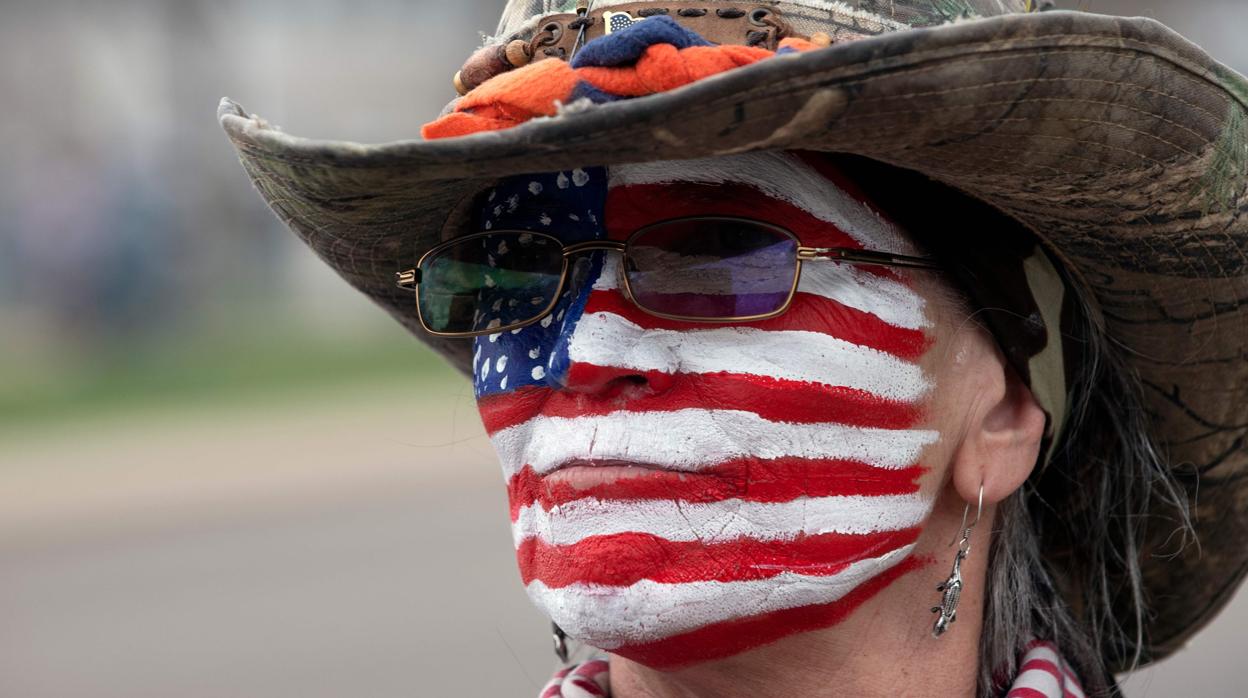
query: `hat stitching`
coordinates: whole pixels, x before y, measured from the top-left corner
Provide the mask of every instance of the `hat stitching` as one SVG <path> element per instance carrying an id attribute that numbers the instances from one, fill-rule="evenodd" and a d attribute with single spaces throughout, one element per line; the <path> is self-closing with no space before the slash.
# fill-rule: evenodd
<path id="1" fill-rule="evenodd" d="M 1022 167 L 1032 170 L 1041 170 L 1049 172 L 1054 178 L 1077 174 L 1076 172 L 1061 169 L 1055 166 L 1024 162 L 1018 161 L 1018 149 L 986 144 L 967 144 L 960 144 L 959 149 L 972 148 L 979 150 L 1002 151 L 1015 154 L 1013 158 L 982 155 L 974 159 L 980 162 L 984 162 L 1012 167 Z M 1052 155 L 1065 155 L 1056 151 L 1036 150 L 1037 153 Z M 954 135 L 975 135 L 971 132 L 963 132 L 949 131 Z M 1090 158 L 1074 156 L 1078 159 L 1086 160 L 1093 163 L 1098 162 Z M 885 151 L 887 153 L 903 152 L 901 150 Z M 952 172 L 956 170 L 948 170 Z"/>
<path id="2" fill-rule="evenodd" d="M 1151 139 L 1169 146 L 1180 153 L 1197 160 L 1200 155 L 1167 138 L 1149 133 L 1145 131 L 1102 119 L 1095 119 L 1074 117 L 1033 115 L 1026 117 L 988 117 L 961 119 L 959 123 L 994 123 L 998 124 L 1015 123 L 1055 122 L 1060 123 L 1079 123 L 1092 124 L 1109 127 Z M 1202 145 L 1208 145 L 1214 141 L 1206 140 Z M 977 134 L 987 136 L 994 132 Z"/>
<path id="3" fill-rule="evenodd" d="M 989 134 L 976 131 L 961 131 L 954 129 L 949 129 L 942 132 L 954 135 L 976 136 L 982 138 L 998 137 L 1030 139 L 1035 138 L 1039 139 L 1069 141 L 1085 147 L 1094 146 L 1130 154 L 1150 163 L 1150 166 L 1159 166 L 1166 167 L 1172 164 L 1162 160 L 1158 160 L 1146 154 L 1130 148 L 1106 143 L 1099 143 L 1073 137 L 1052 134 L 1018 133 L 1006 131 L 996 131 Z M 876 139 L 865 138 L 854 141 L 857 146 L 873 146 L 879 144 L 885 144 L 896 139 L 896 135 L 887 133 Z M 1139 171 L 1139 167 L 1120 167 L 1106 168 L 1103 172 L 1117 174 Z M 914 149 L 916 146 L 909 145 L 885 151 L 890 153 Z M 1087 174 L 1074 170 L 1066 170 L 1070 174 Z M 965 141 L 958 146 L 972 145 L 974 141 Z M 1199 159 L 1199 157 L 1190 153 L 1185 153 L 1193 159 Z M 1111 122 L 1097 122 L 1111 126 L 1116 126 Z M 1063 154 L 1060 152 L 1046 151 L 1050 154 Z M 981 121 L 985 119 L 967 121 Z"/>
<path id="4" fill-rule="evenodd" d="M 1214 157 L 1205 175 L 1201 180 L 1201 190 L 1204 195 L 1201 208 L 1202 214 L 1207 215 L 1213 206 L 1225 207 L 1238 198 L 1238 193 L 1232 188 L 1234 176 L 1248 170 L 1248 125 L 1241 110 L 1232 104 L 1221 135 L 1214 146 Z"/>
<path id="5" fill-rule="evenodd" d="M 1071 77 L 1067 78 L 1042 78 L 1007 80 L 945 89 L 910 93 L 902 95 L 883 95 L 859 98 L 854 101 L 860 103 L 879 101 L 908 99 L 931 96 L 938 96 L 966 90 L 988 87 L 1051 82 L 1060 82 L 1064 83 L 1085 82 L 1113 86 L 1124 86 L 1134 88 L 1141 92 L 1152 94 L 1171 99 L 1190 108 L 1203 112 L 1214 120 L 1222 119 L 1219 115 L 1202 106 L 1184 99 L 1179 95 L 1155 89 L 1145 85 L 1139 84 L 1089 78 Z"/>
<path id="6" fill-rule="evenodd" d="M 1019 147 L 967 141 L 959 144 L 959 150 L 985 150 L 1013 154 L 1013 157 L 995 158 L 988 156 L 981 156 L 984 160 L 1013 167 L 1018 165 Z M 1152 161 L 1146 165 L 1117 167 L 1106 167 L 1101 171 L 1107 174 L 1118 175 L 1140 174 L 1158 167 L 1164 167 L 1163 163 Z M 1087 161 L 1095 164 L 1099 161 L 1083 156 L 1068 156 L 1067 151 L 1063 149 L 1048 149 L 1029 144 L 1028 149 L 1038 154 L 1070 159 Z M 1042 166 L 1055 172 L 1054 178 L 1073 177 L 1080 178 L 1090 176 L 1088 171 L 1061 167 L 1055 164 Z M 978 176 L 961 169 L 946 167 L 934 163 L 930 171 L 954 175 L 963 180 L 973 180 Z M 1014 138 L 1041 138 L 1036 135 L 997 132 L 993 137 L 1002 136 Z M 1059 139 L 1081 145 L 1085 144 L 1071 137 L 1044 136 L 1048 139 Z M 978 135 L 974 132 L 950 130 L 951 135 L 971 136 Z M 911 148 L 899 148 L 879 152 L 890 155 L 902 152 Z M 1150 159 L 1133 151 L 1125 150 L 1128 154 L 1137 156 L 1145 160 Z M 996 175 L 986 175 L 990 182 Z M 947 157 L 943 164 L 949 165 Z"/>
<path id="7" fill-rule="evenodd" d="M 1208 143 L 1210 141 L 1206 137 L 1189 127 L 1140 108 L 1117 102 L 1078 98 L 1052 97 L 1030 97 L 1019 99 L 984 101 L 924 108 L 924 113 L 944 112 L 962 109 L 1050 102 L 1098 105 L 1122 109 L 1144 115 L 1188 133 Z M 873 111 L 868 114 L 847 114 L 839 118 L 846 120 L 873 118 L 914 113 L 911 108 L 887 111 Z M 860 104 L 869 100 L 855 100 L 854 104 Z"/>
<path id="8" fill-rule="evenodd" d="M 978 156 L 987 161 L 1013 167 L 1018 165 L 1018 147 L 1007 146 L 967 141 L 959 144 L 959 149 L 986 150 L 1000 152 L 1013 153 L 1015 157 L 995 158 L 988 156 Z M 1147 165 L 1105 168 L 1100 171 L 1110 174 L 1126 174 L 1143 172 L 1158 167 L 1165 167 L 1163 163 L 1126 149 L 1102 144 L 1096 144 L 1122 151 L 1148 161 Z M 1095 164 L 1101 162 L 1085 156 L 1070 155 L 1063 149 L 1051 149 L 1027 146 L 1037 154 L 1080 160 Z M 1089 176 L 1087 171 L 1064 168 L 1054 165 L 1035 166 L 1047 168 L 1055 173 L 1055 177 L 1076 177 Z M 1003 136 L 1015 138 L 1036 138 L 1059 139 L 1081 145 L 1088 145 L 1071 137 L 1047 136 L 998 132 L 992 136 Z M 958 175 L 961 179 L 975 176 L 960 169 L 944 167 L 934 167 L 932 171 Z M 948 134 L 962 136 L 982 135 L 975 132 L 950 130 Z M 902 152 L 910 148 L 901 148 L 882 152 L 888 154 Z"/>

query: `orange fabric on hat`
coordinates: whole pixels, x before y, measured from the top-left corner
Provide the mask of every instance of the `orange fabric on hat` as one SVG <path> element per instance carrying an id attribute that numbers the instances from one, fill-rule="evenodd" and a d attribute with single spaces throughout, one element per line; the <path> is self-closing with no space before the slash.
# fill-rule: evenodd
<path id="1" fill-rule="evenodd" d="M 813 43 L 807 39 L 796 38 L 787 38 L 780 41 L 779 48 L 788 48 L 800 52 L 824 48 L 827 46 Z"/>
<path id="2" fill-rule="evenodd" d="M 567 101 L 581 80 L 602 92 L 621 97 L 638 97 L 667 91 L 736 68 L 774 56 L 774 52 L 766 49 L 736 45 L 696 46 L 678 50 L 670 44 L 655 44 L 647 48 L 634 65 L 615 67 L 587 67 L 575 69 L 562 60 L 552 59 L 540 61 L 496 76 L 486 81 L 458 101 L 455 111 L 423 126 L 422 137 L 432 140 L 513 127 L 537 117 L 556 115 L 558 103 Z M 812 50 L 820 47 L 806 40 L 789 38 L 781 41 L 780 47 L 800 51 Z"/>
<path id="3" fill-rule="evenodd" d="M 692 47 L 680 50 L 669 44 L 657 44 L 647 48 L 635 65 L 616 67 L 586 67 L 576 71 L 582 79 L 604 92 L 623 97 L 634 97 L 664 92 L 731 69 L 743 66 L 774 55 L 772 51 L 758 48 L 732 45 L 709 47 Z"/>
<path id="4" fill-rule="evenodd" d="M 556 102 L 571 94 L 578 81 L 575 71 L 563 60 L 546 60 L 494 76 L 460 99 L 453 112 L 422 127 L 422 137 L 430 140 L 471 134 L 477 132 L 509 128 L 541 116 L 553 116 L 556 112 Z"/>

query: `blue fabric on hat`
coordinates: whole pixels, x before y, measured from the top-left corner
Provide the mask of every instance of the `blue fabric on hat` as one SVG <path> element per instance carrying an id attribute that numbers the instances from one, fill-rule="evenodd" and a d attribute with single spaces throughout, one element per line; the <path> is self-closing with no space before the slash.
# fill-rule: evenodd
<path id="1" fill-rule="evenodd" d="M 635 63 L 646 49 L 655 44 L 670 44 L 680 49 L 696 46 L 711 46 L 715 45 L 696 33 L 682 26 L 670 17 L 659 15 L 638 21 L 621 30 L 586 43 L 576 54 L 571 63 L 572 68 L 591 67 L 614 67 Z"/>

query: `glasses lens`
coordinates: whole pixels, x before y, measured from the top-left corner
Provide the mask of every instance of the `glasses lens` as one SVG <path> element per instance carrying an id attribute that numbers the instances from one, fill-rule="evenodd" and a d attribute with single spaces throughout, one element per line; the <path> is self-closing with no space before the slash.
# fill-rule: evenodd
<path id="1" fill-rule="evenodd" d="M 558 241 L 546 235 L 521 232 L 500 232 L 469 237 L 425 259 L 422 264 L 418 298 L 421 317 L 427 328 L 435 332 L 452 333 L 485 331 L 529 320 L 541 314 L 556 296 L 562 272 L 562 250 Z"/>
<path id="2" fill-rule="evenodd" d="M 707 320 L 762 315 L 779 311 L 788 299 L 795 280 L 797 241 L 783 230 L 756 222 L 738 219 L 701 218 L 670 221 L 647 228 L 632 240 L 626 267 L 629 286 L 638 304 L 653 312 Z"/>

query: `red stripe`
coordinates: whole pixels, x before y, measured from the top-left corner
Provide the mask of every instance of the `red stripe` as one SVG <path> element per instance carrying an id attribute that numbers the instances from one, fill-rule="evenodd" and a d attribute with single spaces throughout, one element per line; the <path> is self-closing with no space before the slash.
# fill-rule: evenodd
<path id="1" fill-rule="evenodd" d="M 914 542 L 920 533 L 919 527 L 909 529 L 860 535 L 834 533 L 799 537 L 791 541 L 762 541 L 744 538 L 710 545 L 701 541 L 669 541 L 651 534 L 627 533 L 592 537 L 571 545 L 555 546 L 533 538 L 525 540 L 516 552 L 524 584 L 539 580 L 553 589 L 577 583 L 626 586 L 645 580 L 673 584 L 697 581 L 747 581 L 768 579 L 784 572 L 797 572 L 805 575 L 824 576 L 839 573 L 852 563 L 880 556 Z"/>
<path id="2" fill-rule="evenodd" d="M 1041 640 L 1037 639 L 1030 642 L 1025 646 L 1025 651 L 1024 660 L 1029 661 L 1027 658 L 1034 649 L 1041 648 L 1047 649 L 1053 652 L 1057 657 L 1061 658 L 1062 654 L 1055 643 L 1050 640 Z M 1072 670 L 1062 658 L 1060 667 L 1066 682 L 1074 684 L 1082 691 L 1082 683 Z"/>
<path id="3" fill-rule="evenodd" d="M 792 304 L 784 314 L 769 319 L 751 322 L 732 323 L 731 327 L 745 327 L 771 331 L 796 330 L 822 333 L 856 345 L 874 349 L 907 360 L 917 360 L 931 345 L 931 338 L 922 330 L 899 327 L 888 323 L 874 315 L 821 296 L 800 292 L 794 296 Z M 625 299 L 622 289 L 618 291 L 599 290 L 591 292 L 585 309 L 586 313 L 611 312 L 645 328 L 684 331 L 706 330 L 718 326 L 713 324 L 665 319 L 647 313 Z"/>
<path id="4" fill-rule="evenodd" d="M 1058 666 L 1049 660 L 1038 658 L 1033 658 L 1026 661 L 1020 668 L 1020 675 L 1029 671 L 1043 671 L 1054 677 L 1059 683 L 1063 681 L 1063 677 L 1062 672 Z"/>
<path id="5" fill-rule="evenodd" d="M 861 249 L 862 245 L 831 223 L 819 219 L 793 204 L 773 198 L 747 185 L 727 182 L 711 184 L 687 182 L 675 182 L 660 184 L 642 184 L 614 187 L 609 190 L 605 207 L 608 238 L 622 241 L 637 229 L 662 220 L 690 216 L 736 216 L 760 220 L 785 227 L 796 235 L 803 245 Z"/>
<path id="6" fill-rule="evenodd" d="M 522 423 L 538 415 L 568 418 L 591 415 L 603 415 L 618 411 L 641 412 L 664 412 L 690 408 L 746 410 L 770 421 L 808 424 L 832 421 L 841 425 L 890 429 L 913 428 L 924 416 L 922 405 L 884 398 L 859 389 L 751 375 L 726 373 L 704 374 L 685 373 L 669 374 L 653 371 L 631 371 L 576 362 L 570 368 L 567 380 L 573 385 L 592 383 L 597 374 L 634 375 L 644 378 L 645 388 L 639 390 L 637 383 L 616 380 L 614 388 L 595 391 L 554 390 L 543 386 L 528 386 L 483 397 L 477 403 L 486 431 L 490 434 Z M 618 393 L 625 388 L 632 392 L 626 398 Z"/>
<path id="7" fill-rule="evenodd" d="M 609 671 L 609 666 L 608 661 L 597 659 L 588 661 L 577 666 L 574 672 L 575 675 L 590 678 L 594 678 L 603 673 Z"/>
<path id="8" fill-rule="evenodd" d="M 824 628 L 837 624 L 857 608 L 903 575 L 932 563 L 931 559 L 910 557 L 856 588 L 838 601 L 827 604 L 805 606 L 713 624 L 693 631 L 647 644 L 621 647 L 612 652 L 655 669 L 670 670 L 695 663 L 729 656 L 776 641 L 790 635 Z"/>
<path id="9" fill-rule="evenodd" d="M 598 697 L 607 695 L 597 684 L 590 679 L 582 677 L 577 677 L 570 680 L 570 685 L 582 691 L 588 695 Z"/>
<path id="10" fill-rule="evenodd" d="M 1054 698 L 1050 696 L 1041 691 L 1035 689 L 1024 687 L 1011 689 L 1005 698 Z"/>
<path id="11" fill-rule="evenodd" d="M 586 488 L 578 488 L 568 483 L 547 481 L 527 465 L 511 477 L 508 486 L 512 521 L 516 520 L 521 508 L 538 503 L 546 510 L 581 499 L 623 500 L 666 499 L 697 503 L 717 502 L 735 498 L 753 502 L 786 502 L 801 497 L 818 497 L 844 495 L 878 496 L 911 494 L 919 491 L 919 480 L 927 468 L 917 465 L 899 469 L 884 469 L 853 461 L 808 459 L 788 457 L 768 460 L 749 458 L 723 462 L 694 474 L 655 470 Z"/>
<path id="12" fill-rule="evenodd" d="M 553 675 L 550 681 L 547 682 L 547 686 L 539 696 L 539 698 L 558 698 L 562 695 L 561 688 L 563 679 L 572 671 L 572 667 L 567 667 L 560 670 Z"/>

